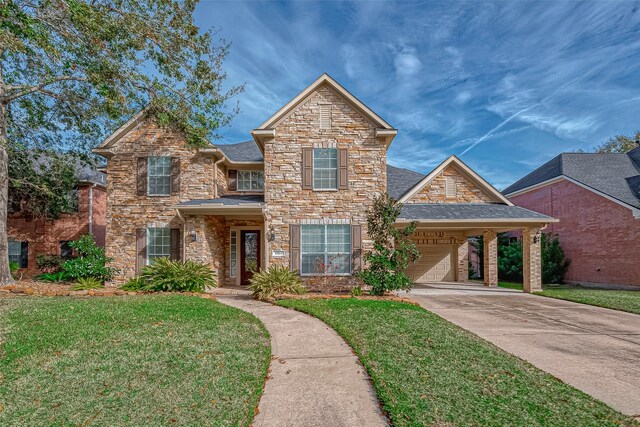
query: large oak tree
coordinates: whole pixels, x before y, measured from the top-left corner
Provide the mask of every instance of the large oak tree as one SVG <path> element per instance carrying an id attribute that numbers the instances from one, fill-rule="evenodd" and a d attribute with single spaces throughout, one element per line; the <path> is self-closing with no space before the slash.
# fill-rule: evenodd
<path id="1" fill-rule="evenodd" d="M 226 105 L 230 98 L 240 91 L 241 87 L 222 88 L 226 76 L 221 66 L 230 46 L 211 30 L 204 31 L 195 25 L 193 14 L 197 0 L 0 0 L 0 285 L 12 282 L 8 264 L 8 246 L 6 225 L 8 190 L 8 153 L 24 150 L 52 149 L 82 151 L 96 144 L 125 120 L 147 105 L 161 124 L 180 129 L 193 147 L 206 145 L 208 138 L 216 137 L 218 128 L 227 124 L 237 110 Z"/>

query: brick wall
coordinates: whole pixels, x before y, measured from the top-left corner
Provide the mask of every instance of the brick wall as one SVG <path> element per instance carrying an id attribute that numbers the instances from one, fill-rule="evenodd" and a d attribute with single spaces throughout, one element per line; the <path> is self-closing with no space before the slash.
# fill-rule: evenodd
<path id="1" fill-rule="evenodd" d="M 557 233 L 566 256 L 572 261 L 565 279 L 569 281 L 597 283 L 626 284 L 640 286 L 640 263 L 637 258 L 640 251 L 640 219 L 634 219 L 630 210 L 573 183 L 565 180 L 510 198 L 515 204 L 560 219 L 559 223 L 551 223 L 543 232 Z"/>
<path id="2" fill-rule="evenodd" d="M 421 190 L 405 202 L 408 203 L 487 203 L 496 201 L 491 196 L 487 194 L 467 177 L 467 175 L 462 172 L 454 165 L 449 165 L 437 176 L 428 184 L 424 186 Z M 447 197 L 445 191 L 445 183 L 448 176 L 455 181 L 456 191 L 455 197 Z"/>
<path id="3" fill-rule="evenodd" d="M 37 274 L 36 257 L 41 254 L 49 254 L 60 255 L 60 241 L 77 240 L 81 235 L 89 233 L 90 191 L 90 185 L 81 185 L 78 190 L 78 209 L 77 213 L 63 214 L 58 220 L 34 220 L 26 218 L 19 213 L 10 215 L 7 221 L 8 237 L 13 240 L 29 242 L 28 251 L 28 267 L 24 273 L 29 276 Z M 106 193 L 103 187 L 95 186 L 93 190 L 93 231 L 96 242 L 99 246 L 104 246 L 104 237 L 106 206 Z"/>

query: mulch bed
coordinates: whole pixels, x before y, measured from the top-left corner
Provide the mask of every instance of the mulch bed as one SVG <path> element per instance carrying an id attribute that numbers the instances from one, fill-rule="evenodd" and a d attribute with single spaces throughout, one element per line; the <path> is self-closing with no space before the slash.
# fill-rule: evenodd
<path id="1" fill-rule="evenodd" d="M 10 285 L 0 287 L 0 296 L 19 295 L 58 296 L 85 296 L 98 297 L 102 296 L 106 297 L 131 295 L 136 295 L 161 294 L 166 292 L 148 293 L 125 291 L 115 287 L 107 287 L 99 289 L 85 290 L 75 291 L 71 289 L 71 285 L 67 283 L 59 283 L 45 282 L 28 279 L 24 279 Z M 198 296 L 202 298 L 216 300 L 215 296 L 208 293 L 191 293 L 183 292 L 179 294 L 185 295 Z"/>

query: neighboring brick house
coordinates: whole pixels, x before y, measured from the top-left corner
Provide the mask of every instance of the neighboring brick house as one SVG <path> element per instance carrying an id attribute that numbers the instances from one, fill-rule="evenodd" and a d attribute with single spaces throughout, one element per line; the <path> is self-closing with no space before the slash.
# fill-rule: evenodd
<path id="1" fill-rule="evenodd" d="M 119 284 L 134 276 L 157 256 L 196 260 L 209 264 L 217 274 L 221 285 L 247 284 L 253 269 L 278 264 L 298 270 L 311 289 L 346 290 L 358 282 L 354 274 L 362 267 L 362 253 L 373 248 L 366 229 L 366 213 L 375 197 L 385 192 L 408 203 L 399 222 L 419 220 L 419 230 L 414 237 L 425 256 L 409 272 L 415 280 L 467 280 L 467 235 L 485 234 L 487 245 L 487 284 L 497 285 L 495 234 L 498 230 L 525 229 L 530 239 L 527 273 L 532 290 L 539 287 L 539 251 L 538 230 L 554 219 L 513 205 L 478 175 L 453 156 L 428 175 L 386 165 L 386 152 L 397 131 L 325 73 L 251 133 L 253 140 L 236 144 L 223 144 L 197 149 L 188 148 L 183 135 L 156 125 L 151 116 L 142 111 L 95 148 L 94 152 L 107 158 L 108 195 L 106 251 L 121 272 L 113 283 Z"/>
<path id="2" fill-rule="evenodd" d="M 9 260 L 20 264 L 20 272 L 30 277 L 40 272 L 37 267 L 36 261 L 37 255 L 58 255 L 64 257 L 69 257 L 73 254 L 67 243 L 88 233 L 93 235 L 98 245 L 104 247 L 105 242 L 106 190 L 106 175 L 92 167 L 79 165 L 77 172 L 78 184 L 74 195 L 77 201 L 75 212 L 63 213 L 57 220 L 35 219 L 17 210 L 8 213 L 7 228 L 9 244 Z"/>
<path id="3" fill-rule="evenodd" d="M 640 146 L 627 153 L 562 153 L 505 189 L 503 193 L 516 204 L 560 219 L 559 223 L 550 225 L 548 232 L 557 233 L 565 254 L 571 261 L 565 280 L 569 282 L 630 285 L 640 286 Z"/>

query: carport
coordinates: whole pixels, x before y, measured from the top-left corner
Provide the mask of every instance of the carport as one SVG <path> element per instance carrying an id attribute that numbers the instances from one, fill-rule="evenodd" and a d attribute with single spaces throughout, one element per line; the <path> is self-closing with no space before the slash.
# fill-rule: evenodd
<path id="1" fill-rule="evenodd" d="M 396 223 L 404 224 L 417 220 L 417 229 L 412 237 L 422 255 L 419 261 L 408 268 L 407 272 L 415 282 L 464 282 L 468 280 L 468 271 L 469 237 L 483 235 L 484 267 L 484 286 L 498 286 L 497 251 L 497 233 L 515 231 L 521 232 L 523 243 L 523 288 L 525 292 L 534 292 L 542 289 L 541 282 L 541 259 L 540 232 L 550 223 L 559 220 L 519 207 L 505 204 L 491 203 L 463 203 L 405 204 Z"/>

